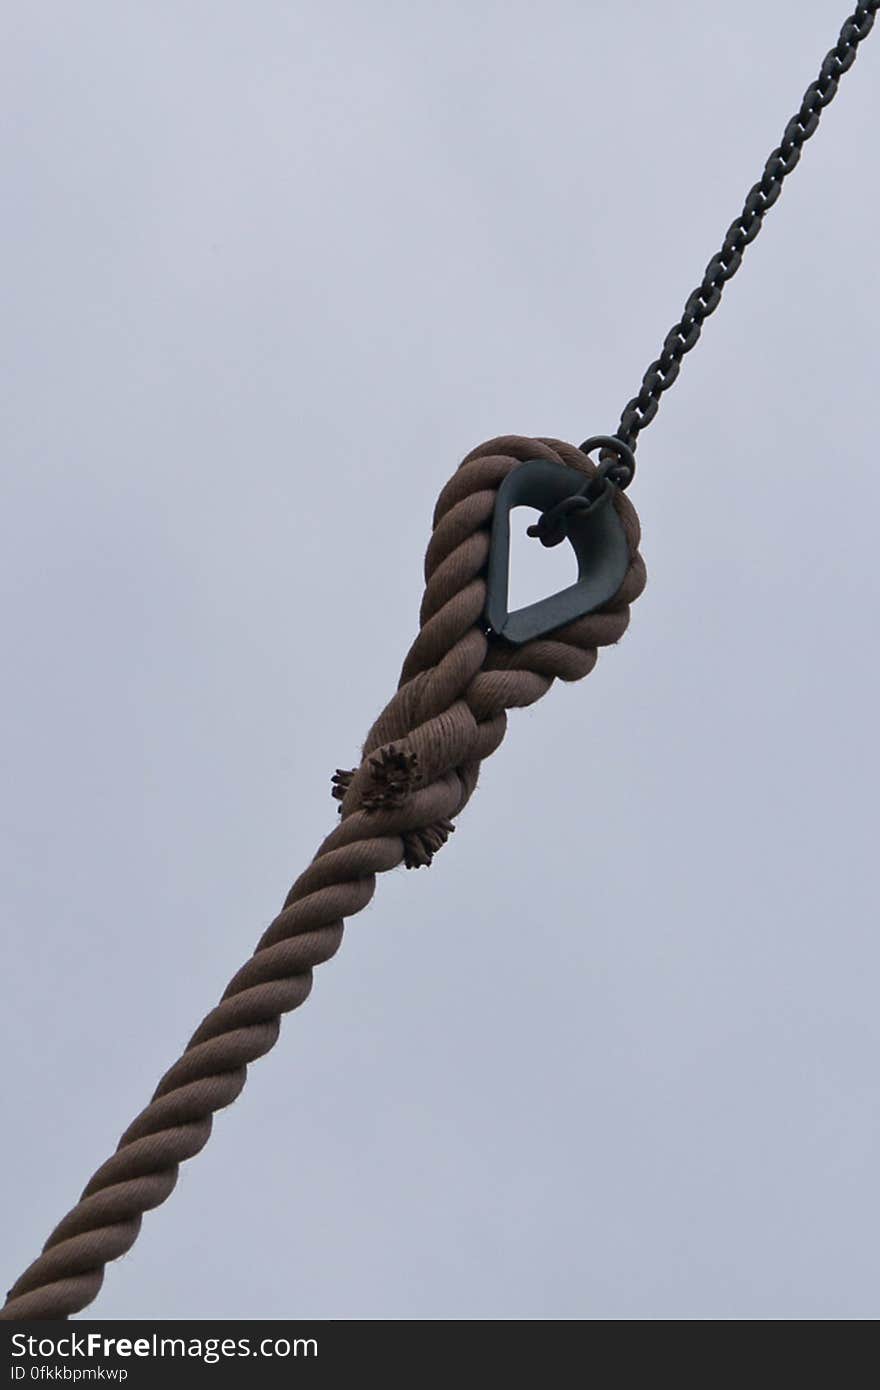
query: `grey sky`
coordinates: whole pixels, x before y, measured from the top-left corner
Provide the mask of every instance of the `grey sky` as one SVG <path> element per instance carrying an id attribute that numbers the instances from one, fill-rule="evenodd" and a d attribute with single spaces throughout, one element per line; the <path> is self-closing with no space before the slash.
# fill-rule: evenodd
<path id="1" fill-rule="evenodd" d="M 71 1203 L 240 962 L 333 820 L 329 774 L 352 761 L 414 631 L 434 496 L 466 450 L 496 432 L 549 433 L 573 440 L 612 428 L 845 17 L 840 0 L 635 3 L 279 3 L 7 3 L 3 10 L 3 466 L 0 530 L 5 648 L 1 889 L 6 924 L 3 1275 L 9 1283 Z M 875 805 L 878 768 L 876 357 L 880 37 L 865 50 L 641 447 L 635 488 L 650 579 L 627 636 L 587 680 L 516 716 L 456 834 L 428 873 L 389 874 L 281 1038 L 126 1259 L 111 1268 L 94 1312 L 104 1317 L 845 1319 L 877 1317 L 880 1255 Z M 531 583 L 548 556 L 529 551 Z"/>

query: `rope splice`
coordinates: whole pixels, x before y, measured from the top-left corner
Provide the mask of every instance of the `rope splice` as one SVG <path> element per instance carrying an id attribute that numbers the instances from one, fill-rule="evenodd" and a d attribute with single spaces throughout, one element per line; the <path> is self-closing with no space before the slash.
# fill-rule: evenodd
<path id="1" fill-rule="evenodd" d="M 509 436 L 488 441 L 469 454 L 439 496 L 426 558 L 420 630 L 404 662 L 397 690 L 368 733 L 359 768 L 334 776 L 334 794 L 340 802 L 340 822 L 293 885 L 280 912 L 157 1087 L 150 1102 L 125 1130 L 113 1155 L 93 1174 L 77 1203 L 53 1230 L 39 1255 L 11 1287 L 0 1320 L 64 1319 L 86 1307 L 99 1293 L 107 1264 L 127 1252 L 138 1238 L 144 1213 L 164 1203 L 175 1187 L 180 1164 L 200 1152 L 210 1137 L 215 1113 L 235 1101 L 245 1085 L 248 1065 L 269 1051 L 278 1039 L 282 1016 L 301 1005 L 310 993 L 313 968 L 335 954 L 342 940 L 344 921 L 370 903 L 379 872 L 429 864 L 474 792 L 483 760 L 496 750 L 505 736 L 508 709 L 534 704 L 556 680 L 577 681 L 593 670 L 599 648 L 618 642 L 628 626 L 631 605 L 645 585 L 637 516 L 629 500 L 615 488 L 611 500 L 627 557 L 617 588 L 598 608 L 516 647 L 487 628 L 485 618 L 492 521 L 500 488 L 517 469 L 537 460 L 562 475 L 574 470 L 589 484 L 598 476 L 595 464 L 576 447 L 553 439 Z"/>

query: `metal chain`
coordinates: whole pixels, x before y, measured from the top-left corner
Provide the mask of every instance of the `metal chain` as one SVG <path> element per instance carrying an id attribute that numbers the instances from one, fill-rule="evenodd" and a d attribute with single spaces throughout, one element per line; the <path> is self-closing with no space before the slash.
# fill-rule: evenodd
<path id="1" fill-rule="evenodd" d="M 807 88 L 799 112 L 788 122 L 779 146 L 770 154 L 760 179 L 750 190 L 741 213 L 729 228 L 720 251 L 709 261 L 701 284 L 688 298 L 681 318 L 667 334 L 660 355 L 646 370 L 639 392 L 624 408 L 615 438 L 634 451 L 639 432 L 652 421 L 658 411 L 660 396 L 673 384 L 679 373 L 682 359 L 698 342 L 704 320 L 718 307 L 724 287 L 740 267 L 745 249 L 760 232 L 765 214 L 778 198 L 785 178 L 798 163 L 803 145 L 817 129 L 822 110 L 835 96 L 841 76 L 854 64 L 858 46 L 871 30 L 880 0 L 865 0 L 843 24 L 838 41 L 823 60 L 818 79 Z"/>

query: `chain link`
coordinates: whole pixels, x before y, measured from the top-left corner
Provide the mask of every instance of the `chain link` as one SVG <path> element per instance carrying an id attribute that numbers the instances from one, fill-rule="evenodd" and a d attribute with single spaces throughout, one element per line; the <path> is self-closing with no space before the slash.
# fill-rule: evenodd
<path id="1" fill-rule="evenodd" d="M 721 249 L 708 263 L 701 284 L 688 298 L 681 318 L 666 335 L 660 354 L 645 372 L 639 392 L 624 408 L 616 437 L 634 451 L 639 432 L 653 420 L 658 411 L 660 396 L 676 381 L 684 355 L 698 342 L 704 320 L 718 307 L 724 287 L 740 267 L 745 249 L 760 232 L 765 214 L 780 196 L 783 181 L 799 162 L 803 145 L 817 129 L 821 113 L 834 97 L 841 77 L 855 62 L 859 43 L 870 33 L 880 0 L 865 0 L 843 24 L 838 41 L 824 59 L 817 80 L 807 88 L 800 109 L 786 127 L 780 144 L 771 152 L 759 181 L 750 190 L 741 213 L 726 233 Z"/>

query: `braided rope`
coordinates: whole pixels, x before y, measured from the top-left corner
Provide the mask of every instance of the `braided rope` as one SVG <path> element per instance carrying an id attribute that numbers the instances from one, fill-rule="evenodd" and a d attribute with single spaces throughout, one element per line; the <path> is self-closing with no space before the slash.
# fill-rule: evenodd
<path id="1" fill-rule="evenodd" d="M 40 1255 L 12 1286 L 0 1319 L 63 1319 L 87 1306 L 100 1291 L 106 1264 L 129 1250 L 139 1234 L 143 1214 L 165 1201 L 175 1187 L 180 1163 L 201 1151 L 210 1136 L 214 1113 L 234 1102 L 246 1083 L 247 1065 L 270 1050 L 279 1036 L 281 1016 L 302 1004 L 310 992 L 313 967 L 335 955 L 343 935 L 343 919 L 361 911 L 373 897 L 376 875 L 406 863 L 410 868 L 429 863 L 476 787 L 481 761 L 497 749 L 505 734 L 507 709 L 530 705 L 546 693 L 554 679 L 579 680 L 594 667 L 598 647 L 617 642 L 629 623 L 629 606 L 645 586 L 645 570 L 638 552 L 639 528 L 635 511 L 622 492 L 613 498 L 630 544 L 631 565 L 618 593 L 604 608 L 525 646 L 511 648 L 486 634 L 482 624 L 491 523 L 497 490 L 507 473 L 521 461 L 538 457 L 566 464 L 592 477 L 596 467 L 581 451 L 561 441 L 508 436 L 489 441 L 470 452 L 439 496 L 425 563 L 426 586 L 420 612 L 420 630 L 403 664 L 398 690 L 368 733 L 359 769 L 335 778 L 342 819 L 289 891 L 282 909 L 156 1089 L 153 1098 L 122 1135 L 117 1150 L 93 1175 L 78 1202 L 53 1230 Z"/>

